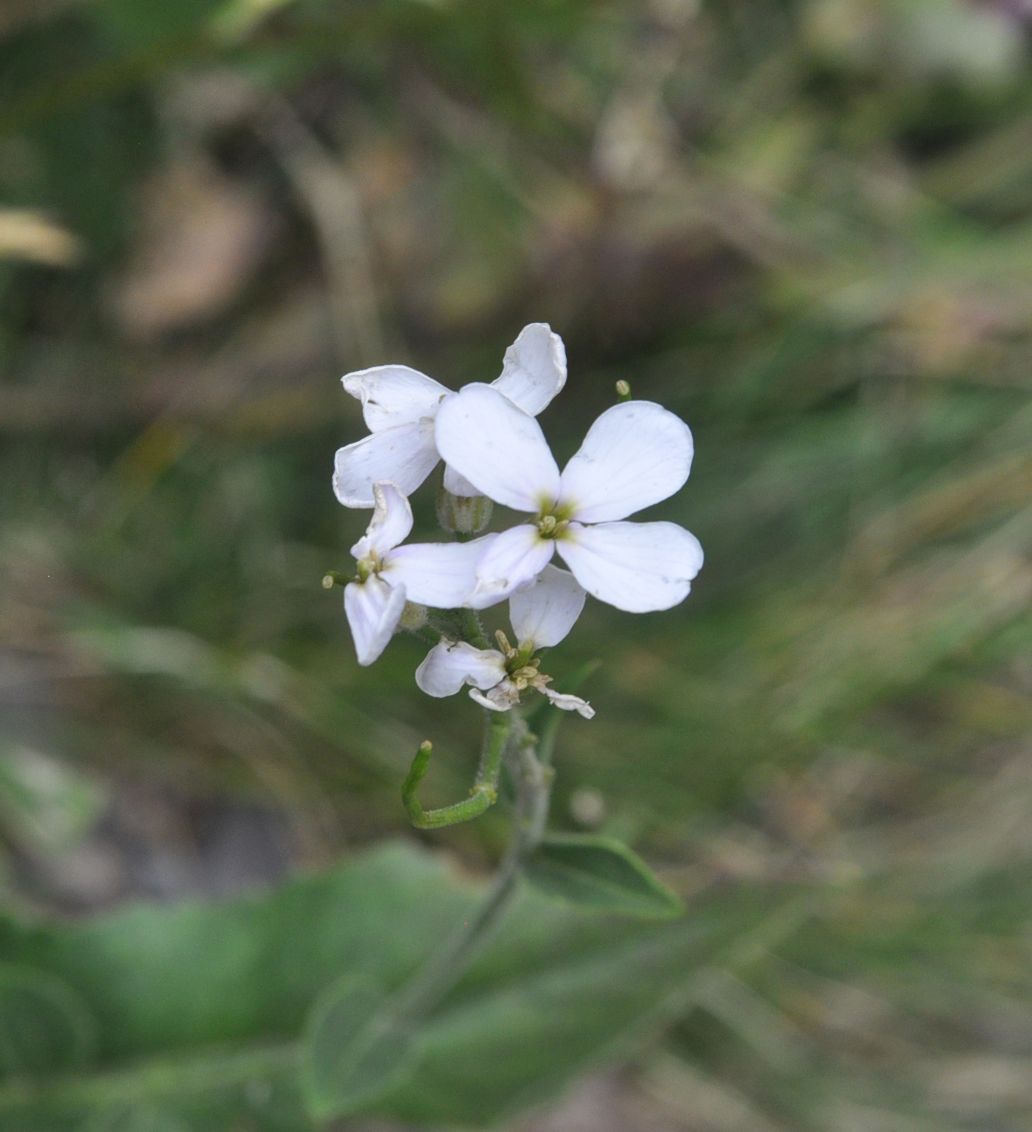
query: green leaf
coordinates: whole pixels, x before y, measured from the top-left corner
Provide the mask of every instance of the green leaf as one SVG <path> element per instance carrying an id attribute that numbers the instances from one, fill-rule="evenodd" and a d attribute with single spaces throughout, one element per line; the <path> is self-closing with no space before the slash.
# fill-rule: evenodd
<path id="1" fill-rule="evenodd" d="M 396 1091 L 376 1104 L 375 1111 L 421 1126 L 483 1127 L 496 1125 L 550 1099 L 578 1076 L 636 1052 L 684 1009 L 696 971 L 718 959 L 754 920 L 762 903 L 751 893 L 745 907 L 738 896 L 722 897 L 718 907 L 693 909 L 692 919 L 662 923 L 621 922 L 551 903 L 555 919 L 541 921 L 542 909 L 550 906 L 530 893 L 512 912 L 521 925 L 478 963 L 462 987 L 437 1011 L 420 1035 L 414 1072 Z M 537 923 L 535 932 L 528 932 L 527 916 Z"/>
<path id="2" fill-rule="evenodd" d="M 219 904 L 186 902 L 171 906 L 140 906 L 68 926 L 24 928 L 0 923 L 0 956 L 59 974 L 78 993 L 99 1022 L 99 1058 L 106 1066 L 148 1055 L 187 1054 L 201 1046 L 254 1040 L 274 1042 L 298 1036 L 314 999 L 345 970 L 358 971 L 391 987 L 412 972 L 476 899 L 476 887 L 458 881 L 442 859 L 397 842 L 356 859 L 329 873 L 296 879 L 271 892 Z"/>
<path id="3" fill-rule="evenodd" d="M 241 1127 L 263 1132 L 299 1132 L 316 1127 L 310 1105 L 326 1110 L 353 1106 L 417 1124 L 490 1124 L 553 1095 L 578 1074 L 646 1039 L 675 1012 L 691 974 L 776 911 L 786 894 L 777 889 L 721 891 L 696 902 L 690 920 L 659 924 L 602 917 L 523 891 L 496 936 L 456 988 L 409 1037 L 387 1028 L 362 1050 L 344 1040 L 375 1016 L 481 899 L 482 889 L 446 866 L 445 859 L 405 843 L 357 856 L 332 872 L 301 878 L 263 895 L 217 904 L 140 907 L 79 923 L 26 926 L 0 916 L 0 955 L 33 972 L 16 984 L 33 992 L 20 1010 L 40 1002 L 75 1003 L 55 1016 L 83 1040 L 36 1057 L 39 1075 L 0 1083 L 0 1127 L 35 1132 L 80 1128 L 88 1120 L 123 1119 L 123 1111 L 205 1132 Z M 96 1043 L 85 1043 L 88 1017 L 96 1019 Z"/>
<path id="4" fill-rule="evenodd" d="M 320 998 L 314 1008 L 303 1068 L 306 1098 L 313 1114 L 320 1119 L 350 1114 L 386 1093 L 405 1071 L 411 1058 L 411 1034 L 391 1013 L 391 996 L 375 981 L 348 974 L 331 987 Z"/>
<path id="5" fill-rule="evenodd" d="M 82 1132 L 190 1132 L 187 1126 L 173 1114 L 161 1108 L 149 1105 L 123 1105 L 114 1106 L 97 1113 L 83 1126 Z"/>
<path id="6" fill-rule="evenodd" d="M 182 0 L 176 4 L 143 6 L 131 0 L 98 0 L 93 9 L 95 15 L 108 32 L 127 50 L 141 50 L 161 43 L 176 44 L 202 34 L 207 23 L 218 13 L 221 6 L 219 0 Z"/>
<path id="7" fill-rule="evenodd" d="M 571 834 L 546 836 L 528 863 L 526 875 L 533 884 L 551 895 L 558 896 L 572 903 L 629 915 L 663 918 L 677 915 L 684 909 L 680 898 L 660 881 L 643 861 L 625 845 L 615 839 L 603 836 Z"/>
<path id="8" fill-rule="evenodd" d="M 94 1023 L 89 1011 L 75 992 L 61 978 L 26 966 L 1 964 L 0 969 L 0 1078 L 37 1078 L 56 1071 L 79 1068 L 89 1060 L 94 1048 Z"/>

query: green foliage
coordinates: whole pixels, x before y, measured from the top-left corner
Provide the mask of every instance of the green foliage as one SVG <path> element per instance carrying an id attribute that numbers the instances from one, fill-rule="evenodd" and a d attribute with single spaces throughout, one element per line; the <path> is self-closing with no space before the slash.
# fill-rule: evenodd
<path id="1" fill-rule="evenodd" d="M 676 915 L 684 909 L 677 895 L 664 885 L 638 856 L 614 838 L 585 834 L 547 835 L 527 864 L 527 878 L 544 891 L 573 903 L 612 913 L 662 918 Z"/>
<path id="2" fill-rule="evenodd" d="M 297 881 L 268 895 L 224 905 L 138 908 L 74 927 L 3 926 L 2 952 L 19 963 L 3 981 L 5 1048 L 17 1048 L 0 1093 L 0 1124 L 34 1132 L 59 1119 L 71 1126 L 86 1118 L 119 1129 L 125 1120 L 184 1121 L 193 1129 L 217 1128 L 235 1112 L 261 1128 L 304 1127 L 299 1082 L 317 1118 L 365 1107 L 419 1121 L 482 1125 L 558 1090 L 571 1076 L 653 1031 L 677 1003 L 676 991 L 702 962 L 770 911 L 767 902 L 726 896 L 698 910 L 691 925 L 651 930 L 556 910 L 548 903 L 526 897 L 471 973 L 415 1033 L 370 1028 L 388 997 L 476 903 L 479 890 L 457 879 L 431 856 L 394 844 L 328 874 Z M 633 980 L 622 977 L 631 958 L 640 968 Z M 549 965 L 540 964 L 538 950 L 543 944 L 552 952 Z M 183 956 L 203 956 L 203 962 L 183 963 Z"/>
<path id="3" fill-rule="evenodd" d="M 0 1069 L 4 1078 L 38 1078 L 55 1071 L 70 1071 L 81 1067 L 90 1060 L 94 1038 L 94 1020 L 71 988 L 59 978 L 30 967 L 4 964 L 0 968 Z"/>
<path id="4" fill-rule="evenodd" d="M 520 915 L 413 1040 L 411 1070 L 377 1105 L 421 1125 L 503 1118 L 609 1057 L 640 1054 L 627 1094 L 714 1128 L 1022 1128 L 1032 1112 L 1027 908 L 1032 905 L 1028 679 L 1030 506 L 1028 361 L 1032 347 L 1032 80 L 1016 5 L 948 0 L 750 0 L 745 4 L 294 0 L 161 3 L 7 0 L 0 8 L 0 641 L 0 870 L 7 903 L 80 913 L 71 926 L 0 926 L 0 1057 L 4 1129 L 305 1128 L 301 1042 L 314 1003 L 353 976 L 391 992 L 474 897 L 421 854 L 396 850 L 226 906 L 136 907 L 93 920 L 94 910 L 131 897 L 217 887 L 213 831 L 226 813 L 273 813 L 295 863 L 318 866 L 407 824 L 397 791 L 419 740 L 432 734 L 437 754 L 420 796 L 429 808 L 464 797 L 473 774 L 467 702 L 427 701 L 412 686 L 423 648 L 399 638 L 371 671 L 353 664 L 338 598 L 318 586 L 365 526 L 335 505 L 327 485 L 332 449 L 360 435 L 360 414 L 335 381 L 346 369 L 404 360 L 450 384 L 495 377 L 503 349 L 525 321 L 549 319 L 568 345 L 570 387 L 541 423 L 566 454 L 622 378 L 690 421 L 699 453 L 685 493 L 655 510 L 699 535 L 708 560 L 685 606 L 640 618 L 592 605 L 548 666 L 559 688 L 592 656 L 605 660 L 590 689 L 597 719 L 562 723 L 553 826 L 632 843 L 689 903 L 684 922 L 626 924 L 527 896 Z M 596 899 L 656 895 L 627 857 L 550 854 L 549 877 Z M 428 836 L 477 870 L 498 855 L 506 782 L 491 813 Z M 79 257 L 53 253 L 59 232 L 78 240 Z M 779 902 L 788 878 L 806 889 L 800 905 Z M 434 537 L 430 507 L 417 513 L 417 538 Z M 534 720 L 548 747 L 561 715 Z"/>
<path id="5" fill-rule="evenodd" d="M 412 1037 L 403 1024 L 392 1017 L 389 1007 L 390 997 L 382 987 L 349 973 L 325 992 L 316 1003 L 306 1044 L 305 1091 L 308 1108 L 320 1119 L 350 1114 L 379 1099 L 407 1070 L 412 1057 Z"/>

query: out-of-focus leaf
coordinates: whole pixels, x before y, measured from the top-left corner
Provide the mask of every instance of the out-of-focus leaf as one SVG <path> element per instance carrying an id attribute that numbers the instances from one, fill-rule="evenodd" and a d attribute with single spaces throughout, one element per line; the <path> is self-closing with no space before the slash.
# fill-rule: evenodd
<path id="1" fill-rule="evenodd" d="M 260 898 L 241 899 L 224 905 L 187 903 L 172 907 L 143 906 L 66 928 L 0 926 L 0 956 L 54 973 L 72 986 L 99 1022 L 99 1057 L 104 1064 L 117 1065 L 123 1058 L 191 1051 L 204 1044 L 296 1037 L 317 994 L 347 969 L 391 985 L 405 977 L 471 903 L 475 889 L 455 881 L 441 861 L 396 844 L 326 875 L 304 878 Z M 183 956 L 203 957 L 203 962 L 183 963 Z"/>
<path id="2" fill-rule="evenodd" d="M 498 953 L 487 954 L 478 970 L 475 994 L 467 990 L 456 1005 L 445 1004 L 420 1036 L 418 1061 L 410 1081 L 375 1106 L 376 1110 L 419 1124 L 481 1127 L 494 1124 L 555 1095 L 569 1080 L 631 1051 L 680 1012 L 695 971 L 708 964 L 765 915 L 753 897 L 737 898 L 699 911 L 691 922 L 637 927 L 627 935 L 607 916 L 570 915 L 561 931 L 553 924 L 551 943 L 531 950 L 516 930 L 505 942 L 525 949 L 504 979 L 497 971 Z M 582 950 L 573 937 L 584 931 L 591 944 Z"/>
<path id="3" fill-rule="evenodd" d="M 606 911 L 639 916 L 663 918 L 676 915 L 684 909 L 679 897 L 660 881 L 643 861 L 625 845 L 613 838 L 589 834 L 547 836 L 527 864 L 527 878 L 540 889 L 570 902 Z"/>
<path id="4" fill-rule="evenodd" d="M 103 793 L 92 781 L 50 755 L 25 747 L 13 746 L 7 750 L 0 749 L 0 826 L 23 850 L 54 853 L 71 848 L 86 832 L 99 815 L 103 802 Z"/>
<path id="5" fill-rule="evenodd" d="M 255 272 L 275 227 L 275 217 L 268 214 L 257 196 L 219 175 L 202 161 L 181 161 L 154 174 L 142 187 L 138 231 L 134 255 L 114 297 L 113 309 L 127 334 L 135 338 L 155 337 L 214 317 L 234 299 Z"/>
<path id="6" fill-rule="evenodd" d="M 72 233 L 51 219 L 35 210 L 0 208 L 0 259 L 23 260 L 53 266 L 65 267 L 72 266 L 80 257 L 82 250 L 80 243 Z"/>
<path id="7" fill-rule="evenodd" d="M 94 1044 L 94 1024 L 89 1011 L 72 987 L 56 975 L 25 965 L 0 964 L 0 1080 L 34 1079 L 53 1071 L 79 1068 L 89 1060 Z"/>
<path id="8" fill-rule="evenodd" d="M 222 0 L 182 0 L 176 4 L 158 5 L 141 5 L 131 0 L 97 0 L 94 7 L 97 16 L 103 25 L 125 48 L 139 50 L 166 41 L 174 41 L 198 34 L 205 29 L 208 21 L 217 14 L 222 6 Z"/>
<path id="9" fill-rule="evenodd" d="M 123 1107 L 181 1119 L 195 1132 L 219 1132 L 246 1118 L 255 1129 L 294 1131 L 310 1127 L 301 1093 L 303 1079 L 323 1112 L 358 1105 L 418 1122 L 484 1124 L 554 1092 L 572 1077 L 652 1031 L 679 1003 L 677 991 L 693 971 L 767 915 L 779 894 L 721 896 L 712 906 L 696 908 L 690 923 L 647 925 L 572 910 L 524 892 L 494 941 L 446 1000 L 412 1032 L 411 1060 L 393 1066 L 367 1056 L 362 1070 L 340 1057 L 340 1034 L 350 1019 L 367 1021 L 475 905 L 480 889 L 457 879 L 437 858 L 394 844 L 327 874 L 298 881 L 268 895 L 224 905 L 140 908 L 76 926 L 28 928 L 0 920 L 0 953 L 35 967 L 33 977 L 65 982 L 97 1024 L 96 1075 L 67 1075 L 68 1057 L 42 1050 L 33 1087 L 0 1086 L 0 1125 L 24 1132 L 51 1132 Z M 343 970 L 354 983 L 338 983 L 318 1010 L 314 1034 L 325 1046 L 303 1071 L 301 1035 L 306 1012 Z"/>
<path id="10" fill-rule="evenodd" d="M 320 1119 L 351 1113 L 383 1095 L 405 1071 L 411 1055 L 411 1034 L 393 1020 L 390 1011 L 390 997 L 382 987 L 369 980 L 346 975 L 323 995 L 316 1004 L 305 1054 L 305 1092 L 311 1111 Z"/>
<path id="11" fill-rule="evenodd" d="M 174 1114 L 155 1106 L 143 1104 L 141 1105 L 115 1105 L 96 1114 L 85 1123 L 81 1132 L 190 1132 L 186 1125 Z"/>

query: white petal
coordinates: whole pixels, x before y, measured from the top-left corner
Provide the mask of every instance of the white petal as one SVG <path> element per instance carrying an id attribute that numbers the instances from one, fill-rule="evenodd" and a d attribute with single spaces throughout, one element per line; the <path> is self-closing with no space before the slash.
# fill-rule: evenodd
<path id="1" fill-rule="evenodd" d="M 372 486 L 375 506 L 373 516 L 363 538 L 350 549 L 356 560 L 363 558 L 372 551 L 381 556 L 400 544 L 410 534 L 413 524 L 413 516 L 408 500 L 393 483 L 377 483 Z"/>
<path id="2" fill-rule="evenodd" d="M 449 466 L 446 463 L 443 478 L 443 485 L 446 491 L 456 496 L 467 497 L 477 496 L 481 494 L 475 486 Z"/>
<path id="3" fill-rule="evenodd" d="M 449 609 L 470 605 L 476 582 L 476 570 L 478 562 L 485 550 L 497 536 L 492 534 L 466 543 L 442 543 L 410 544 L 396 548 L 385 557 L 381 573 L 390 584 L 404 584 L 410 601 L 436 608 Z"/>
<path id="4" fill-rule="evenodd" d="M 344 607 L 355 645 L 358 663 L 363 666 L 371 665 L 381 654 L 390 640 L 400 620 L 406 601 L 406 594 L 403 586 L 390 586 L 373 574 L 364 583 L 352 582 L 346 586 L 344 592 Z"/>
<path id="5" fill-rule="evenodd" d="M 467 683 L 481 689 L 491 688 L 505 677 L 505 663 L 502 654 L 496 650 L 481 650 L 465 642 L 452 642 L 442 641 L 431 649 L 427 656 L 416 670 L 415 679 L 419 688 L 430 696 L 441 698 L 455 694 Z"/>
<path id="6" fill-rule="evenodd" d="M 588 702 L 574 695 L 559 693 L 546 686 L 542 691 L 554 706 L 566 711 L 575 711 L 587 720 L 594 717 L 595 711 Z"/>
<path id="7" fill-rule="evenodd" d="M 567 373 L 566 352 L 561 338 L 545 323 L 535 323 L 525 326 L 504 355 L 502 375 L 491 384 L 527 413 L 536 416 L 546 407 L 565 384 Z"/>
<path id="8" fill-rule="evenodd" d="M 374 507 L 373 483 L 389 481 L 395 483 L 404 495 L 410 495 L 422 484 L 439 459 L 434 443 L 432 421 L 428 419 L 412 424 L 404 424 L 375 433 L 355 443 L 338 449 L 335 456 L 333 487 L 338 500 L 346 507 Z"/>
<path id="9" fill-rule="evenodd" d="M 442 397 L 450 392 L 447 388 L 429 377 L 407 366 L 393 364 L 374 367 L 350 373 L 341 378 L 345 391 L 362 401 L 364 419 L 370 430 L 376 432 L 402 424 L 414 423 L 423 418 L 432 418 Z"/>
<path id="10" fill-rule="evenodd" d="M 696 537 L 676 524 L 665 522 L 638 523 L 616 522 L 587 527 L 571 522 L 566 537 L 557 543 L 557 548 L 582 586 L 595 597 L 625 611 L 644 612 L 669 608 L 683 600 L 690 591 L 690 583 L 703 564 L 703 551 Z"/>
<path id="11" fill-rule="evenodd" d="M 592 523 L 622 519 L 675 493 L 688 478 L 693 454 L 693 440 L 688 426 L 671 412 L 652 402 L 630 401 L 612 407 L 601 415 L 590 428 L 582 446 L 562 472 L 561 500 L 575 508 L 572 517 L 579 521 Z"/>
<path id="12" fill-rule="evenodd" d="M 506 711 L 510 710 L 519 703 L 519 692 L 513 683 L 507 678 L 485 692 L 482 692 L 475 688 L 470 688 L 469 697 L 480 705 L 492 711 Z"/>
<path id="13" fill-rule="evenodd" d="M 571 574 L 552 565 L 547 565 L 531 584 L 512 594 L 510 601 L 510 619 L 519 644 L 533 643 L 535 648 L 552 647 L 566 637 L 582 611 L 586 597 L 585 591 Z"/>
<path id="14" fill-rule="evenodd" d="M 558 493 L 559 472 L 539 425 L 505 396 L 486 384 L 471 384 L 445 399 L 437 413 L 435 432 L 438 451 L 452 469 L 476 487 L 479 493 L 519 511 L 536 512 L 543 504 L 552 505 Z"/>
<path id="15" fill-rule="evenodd" d="M 480 558 L 476 568 L 476 582 L 471 603 L 473 608 L 480 609 L 508 597 L 516 590 L 532 581 L 542 571 L 554 552 L 554 541 L 540 538 L 536 527 L 524 524 L 495 535 Z"/>

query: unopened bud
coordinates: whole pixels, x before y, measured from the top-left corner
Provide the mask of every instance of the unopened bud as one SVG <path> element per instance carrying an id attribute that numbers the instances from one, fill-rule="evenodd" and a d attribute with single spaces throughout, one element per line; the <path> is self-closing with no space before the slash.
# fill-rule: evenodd
<path id="1" fill-rule="evenodd" d="M 322 587 L 328 590 L 331 589 L 336 585 L 344 586 L 355 579 L 350 576 L 346 575 L 338 571 L 329 571 L 322 577 Z"/>
<path id="2" fill-rule="evenodd" d="M 621 402 L 629 400 L 631 396 L 631 388 L 629 382 L 623 379 L 619 379 L 615 384 L 615 388 L 618 398 Z"/>
<path id="3" fill-rule="evenodd" d="M 426 625 L 428 618 L 428 611 L 426 606 L 411 602 L 406 602 L 402 612 L 399 624 L 402 629 L 408 631 L 418 631 Z"/>
<path id="4" fill-rule="evenodd" d="M 571 814 L 580 825 L 590 827 L 597 827 L 603 822 L 606 816 L 606 806 L 604 797 L 598 790 L 591 788 L 578 788 L 570 797 L 569 806 Z"/>
<path id="5" fill-rule="evenodd" d="M 484 530 L 490 521 L 493 509 L 493 502 L 482 495 L 462 496 L 453 494 L 442 486 L 437 495 L 437 517 L 442 528 L 450 533 L 466 535 L 476 534 Z"/>

